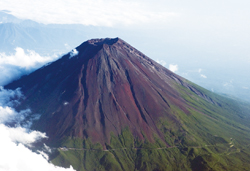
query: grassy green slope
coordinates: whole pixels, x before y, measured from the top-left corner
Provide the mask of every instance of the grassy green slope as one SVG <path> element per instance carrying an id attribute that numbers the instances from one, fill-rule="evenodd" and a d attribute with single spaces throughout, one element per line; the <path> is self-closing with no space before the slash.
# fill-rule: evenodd
<path id="1" fill-rule="evenodd" d="M 77 171 L 108 170 L 172 170 L 192 170 L 196 171 L 209 170 L 228 170 L 232 171 L 247 170 L 250 168 L 250 152 L 249 148 L 250 142 L 250 125 L 249 118 L 250 104 L 239 102 L 217 95 L 189 82 L 188 83 L 214 100 L 218 105 L 213 104 L 200 97 L 191 91 L 177 84 L 176 87 L 187 104 L 187 109 L 191 113 L 187 114 L 175 106 L 171 105 L 173 113 L 180 122 L 177 126 L 176 122 L 163 118 L 159 119 L 157 127 L 165 134 L 165 142 L 155 137 L 155 143 L 151 143 L 146 140 L 143 142 L 135 138 L 126 127 L 119 136 L 114 136 L 111 132 L 111 137 L 110 144 L 106 144 L 104 148 L 99 144 L 92 144 L 90 139 L 84 140 L 72 138 L 68 138 L 59 146 L 66 146 L 66 150 L 58 149 L 58 152 L 51 159 L 54 164 L 66 167 L 73 166 Z"/>

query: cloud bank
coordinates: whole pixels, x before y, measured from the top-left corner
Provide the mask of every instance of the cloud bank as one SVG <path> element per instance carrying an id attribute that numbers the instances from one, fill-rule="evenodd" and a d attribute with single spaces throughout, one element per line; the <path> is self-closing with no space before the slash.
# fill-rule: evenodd
<path id="1" fill-rule="evenodd" d="M 0 87 L 0 131 L 1 135 L 0 148 L 1 153 L 0 154 L 0 171 L 35 171 L 33 170 L 40 171 L 59 171 L 68 170 L 73 171 L 72 167 L 68 169 L 57 167 L 47 161 L 48 157 L 46 153 L 37 151 L 37 153 L 31 151 L 26 147 L 31 147 L 33 143 L 42 139 L 47 138 L 45 134 L 38 131 L 30 130 L 29 128 L 31 124 L 24 124 L 25 126 L 21 128 L 21 123 L 25 120 L 26 116 L 32 112 L 28 109 L 18 112 L 16 111 L 8 105 L 13 105 L 17 103 L 15 99 L 22 98 L 22 95 L 19 89 L 14 91 L 12 90 L 6 90 Z M 16 126 L 14 127 L 9 127 L 4 124 L 9 122 L 14 122 Z M 27 122 L 32 122 L 34 118 Z"/>
<path id="2" fill-rule="evenodd" d="M 32 50 L 27 50 L 27 54 L 25 51 L 25 50 L 19 47 L 18 47 L 14 50 L 16 51 L 15 54 L 9 55 L 4 54 L 6 53 L 0 53 L 0 65 L 12 65 L 21 67 L 26 69 L 35 68 L 39 67 L 45 63 L 57 58 L 57 56 L 45 56 L 43 57 L 39 55 L 39 54 Z"/>
<path id="3" fill-rule="evenodd" d="M 46 0 L 42 1 L 24 0 L 20 3 L 16 0 L 2 0 L 0 3 L 0 9 L 7 9 L 12 12 L 12 14 L 19 17 L 33 20 L 47 24 L 49 23 L 66 24 L 73 24 L 78 23 L 86 25 L 101 26 L 127 25 L 136 24 L 160 22 L 176 16 L 178 14 L 171 12 L 167 12 L 163 10 L 156 10 L 152 8 L 152 6 L 144 1 L 120 0 L 97 0 L 93 1 L 85 0 L 73 0 L 52 1 Z"/>
<path id="4" fill-rule="evenodd" d="M 4 53 L 0 53 L 0 69 L 1 73 L 0 78 L 0 131 L 1 135 L 0 148 L 0 171 L 67 171 L 65 170 L 73 171 L 72 167 L 67 169 L 54 166 L 54 165 L 48 162 L 48 156 L 45 152 L 39 151 L 33 152 L 27 147 L 32 147 L 33 143 L 41 140 L 48 137 L 44 133 L 34 130 L 30 130 L 30 127 L 33 121 L 39 119 L 40 115 L 38 114 L 32 114 L 32 111 L 29 109 L 23 110 L 19 112 L 15 111 L 13 107 L 19 104 L 19 100 L 23 98 L 23 96 L 20 89 L 12 90 L 7 90 L 2 87 L 4 84 L 8 83 L 24 74 L 27 74 L 48 62 L 52 61 L 58 58 L 58 56 L 49 56 L 43 57 L 33 51 L 27 50 L 26 52 L 20 48 L 16 48 L 16 53 L 11 55 L 7 55 Z M 49 148 L 45 146 L 45 150 L 43 151 L 49 152 Z M 14 127 L 5 126 L 10 124 Z M 31 118 L 27 119 L 28 114 Z"/>
<path id="5" fill-rule="evenodd" d="M 41 56 L 37 53 L 35 51 L 29 50 L 25 51 L 24 49 L 17 47 L 15 50 L 15 54 L 7 55 L 4 53 L 0 53 L 0 69 L 1 73 L 0 78 L 0 86 L 7 84 L 15 79 L 19 78 L 22 75 L 30 73 L 36 69 L 42 66 L 47 63 L 55 60 L 59 58 L 59 56 L 58 55 L 48 56 Z"/>
<path id="6" fill-rule="evenodd" d="M 1 139 L 0 144 L 0 152 L 1 150 L 0 157 L 0 171 L 35 171 L 33 170 L 40 171 L 64 171 L 66 170 L 73 171 L 72 167 L 68 169 L 57 167 L 47 161 L 42 155 L 43 154 L 38 154 L 31 151 L 26 147 L 25 148 L 24 144 L 35 142 L 40 135 L 40 133 L 36 132 L 27 132 L 22 128 L 9 128 L 2 124 L 0 124 Z"/>

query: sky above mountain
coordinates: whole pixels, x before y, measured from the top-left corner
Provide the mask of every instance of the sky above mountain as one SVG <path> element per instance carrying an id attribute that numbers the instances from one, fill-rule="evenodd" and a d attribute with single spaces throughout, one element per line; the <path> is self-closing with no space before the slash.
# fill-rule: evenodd
<path id="1" fill-rule="evenodd" d="M 148 0 L 125 0 L 98 0 L 94 1 L 84 0 L 77 0 L 71 1 L 67 0 L 57 1 L 48 1 L 50 0 L 40 1 L 24 0 L 20 3 L 16 0 L 2 0 L 0 3 L 2 10 L 9 10 L 12 14 L 21 18 L 29 19 L 48 24 L 48 23 L 67 24 L 74 24 L 76 23 L 86 25 L 120 27 L 127 26 L 131 27 L 136 26 L 144 26 L 148 24 L 152 28 L 161 26 L 162 27 L 169 27 L 173 26 L 191 28 L 196 29 L 203 28 L 207 30 L 219 28 L 224 29 L 229 26 L 233 29 L 245 30 L 247 25 L 249 26 L 249 22 L 245 22 L 249 19 L 249 11 L 247 6 L 250 5 L 249 1 L 241 0 L 236 2 L 232 0 L 226 1 L 222 0 L 216 1 L 215 0 L 198 2 L 193 0 L 186 2 L 180 1 L 160 0 L 156 1 Z"/>
<path id="2" fill-rule="evenodd" d="M 133 1 L 131 0 L 127 1 L 121 0 L 117 1 L 113 0 L 100 0 L 94 1 L 82 0 L 84 1 L 79 0 L 69 1 L 70 0 L 60 1 L 36 1 L 26 0 L 21 3 L 17 4 L 18 1 L 2 1 L 0 4 L 2 9 L 6 10 L 10 10 L 12 14 L 21 18 L 26 18 L 47 24 L 49 23 L 66 24 L 77 24 L 100 26 L 128 26 L 137 25 L 155 22 L 156 23 L 166 19 L 170 19 L 178 14 L 178 13 L 163 9 L 157 10 L 151 7 L 151 2 L 143 1 Z M 160 3 L 153 6 L 161 7 Z"/>

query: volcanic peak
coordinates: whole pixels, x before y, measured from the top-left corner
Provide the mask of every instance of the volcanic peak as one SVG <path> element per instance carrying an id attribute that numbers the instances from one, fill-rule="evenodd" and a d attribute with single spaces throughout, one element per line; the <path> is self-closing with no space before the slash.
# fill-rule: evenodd
<path id="1" fill-rule="evenodd" d="M 79 53 L 77 57 L 69 58 L 69 54 L 47 66 L 40 69 L 25 77 L 6 86 L 9 89 L 14 89 L 21 86 L 23 94 L 26 98 L 20 104 L 19 110 L 24 109 L 28 106 L 35 113 L 39 113 L 42 115 L 40 120 L 34 126 L 35 129 L 46 132 L 50 139 L 49 141 L 60 141 L 65 137 L 78 137 L 83 139 L 90 137 L 92 142 L 104 144 L 110 142 L 110 133 L 112 132 L 118 136 L 127 127 L 134 136 L 141 140 L 147 138 L 150 142 L 154 142 L 155 135 L 165 143 L 164 135 L 157 126 L 158 122 L 160 118 L 165 118 L 179 126 L 181 124 L 173 111 L 172 106 L 176 107 L 189 115 L 188 105 L 184 99 L 180 96 L 180 91 L 175 87 L 182 85 L 206 100 L 210 98 L 204 95 L 197 90 L 184 79 L 166 69 L 140 52 L 124 41 L 118 38 L 111 39 L 107 38 L 105 39 L 94 39 L 86 41 L 76 48 Z M 64 105 L 66 101 L 69 105 Z"/>
<path id="2" fill-rule="evenodd" d="M 104 45 L 102 44 L 112 45 L 116 43 L 119 39 L 118 37 L 116 38 L 107 38 L 97 39 L 93 39 L 86 41 L 90 44 L 97 45 Z"/>

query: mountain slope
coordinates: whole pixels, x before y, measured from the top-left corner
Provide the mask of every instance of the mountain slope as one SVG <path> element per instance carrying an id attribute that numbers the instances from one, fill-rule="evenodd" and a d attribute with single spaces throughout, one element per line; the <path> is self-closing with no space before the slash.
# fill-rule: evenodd
<path id="1" fill-rule="evenodd" d="M 51 24 L 47 25 L 43 24 L 30 20 L 25 20 L 19 19 L 12 15 L 7 13 L 6 11 L 0 11 L 0 52 L 9 54 L 10 53 L 14 53 L 15 47 L 20 47 L 24 49 L 34 50 L 41 55 L 45 55 L 49 54 L 53 55 L 55 53 L 62 53 L 66 52 L 73 47 L 79 44 L 83 38 L 87 39 L 86 38 L 87 33 L 88 35 L 90 29 L 81 25 L 71 24 L 73 25 L 55 25 Z"/>
<path id="2" fill-rule="evenodd" d="M 2 41 L 0 43 L 0 52 L 13 53 L 16 47 L 20 47 L 26 50 L 26 49 L 33 50 L 42 55 L 57 53 L 67 52 L 70 48 L 70 46 L 74 46 L 78 44 L 82 38 L 86 38 L 83 27 L 79 26 L 79 29 L 69 29 L 65 27 L 68 27 L 63 25 L 58 27 L 60 28 L 55 28 L 51 26 L 47 25 L 40 24 L 29 20 L 25 20 L 20 23 L 4 23 L 0 24 L 0 37 Z"/>
<path id="3" fill-rule="evenodd" d="M 173 73 L 155 62 L 119 38 L 113 39 L 93 39 L 85 42 L 76 48 L 77 53 L 73 56 L 71 52 L 60 59 L 6 86 L 7 89 L 14 89 L 20 87 L 25 97 L 16 108 L 18 110 L 30 108 L 33 114 L 41 114 L 40 119 L 33 123 L 33 128 L 47 133 L 49 137 L 47 143 L 55 147 L 66 146 L 66 151 L 59 150 L 52 158 L 54 163 L 65 166 L 71 164 L 79 170 L 137 170 L 184 170 L 207 170 L 216 168 L 214 161 L 221 160 L 216 167 L 228 169 L 227 161 L 235 161 L 235 157 L 218 155 L 218 151 L 229 154 L 231 149 L 234 155 L 238 155 L 245 160 L 249 160 L 249 153 L 239 154 L 237 150 L 243 149 L 243 145 L 249 141 L 249 123 L 244 121 L 249 116 L 243 111 L 239 112 L 233 101 L 219 96 L 204 89 Z M 97 157 L 96 163 L 89 161 Z M 175 162 L 171 161 L 171 156 L 175 158 Z M 232 143 L 236 150 L 231 148 Z"/>

